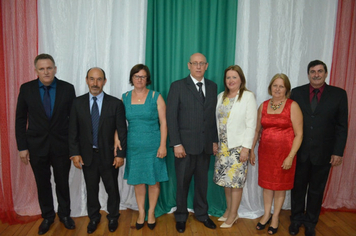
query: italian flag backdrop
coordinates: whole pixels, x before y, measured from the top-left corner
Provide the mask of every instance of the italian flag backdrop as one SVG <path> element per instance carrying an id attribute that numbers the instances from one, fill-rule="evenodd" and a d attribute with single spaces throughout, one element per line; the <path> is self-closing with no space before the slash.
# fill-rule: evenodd
<path id="1" fill-rule="evenodd" d="M 22 164 L 19 158 L 15 138 L 15 110 L 20 84 L 37 78 L 32 60 L 40 53 L 52 54 L 56 62 L 58 78 L 70 82 L 75 86 L 77 96 L 88 92 L 85 80 L 86 70 L 97 65 L 105 70 L 108 80 L 104 88 L 105 92 L 120 98 L 124 92 L 132 89 L 129 83 L 129 71 L 135 64 L 144 63 L 150 68 L 153 82 L 149 88 L 160 92 L 166 98 L 171 83 L 188 75 L 187 63 L 191 54 L 201 52 L 206 56 L 210 66 L 204 76 L 218 84 L 218 92 L 223 91 L 223 72 L 228 65 L 239 64 L 244 71 L 247 81 L 247 88 L 255 94 L 258 104 L 269 98 L 267 87 L 274 74 L 281 73 L 288 75 L 293 87 L 308 83 L 307 64 L 312 60 L 318 59 L 324 61 L 330 70 L 326 83 L 346 89 L 349 101 L 349 135 L 342 166 L 332 168 L 323 203 L 324 209 L 356 210 L 355 115 L 356 35 L 356 5 L 354 0 L 297 0 L 132 0 L 1 0 L 0 65 L 0 123 L 1 132 L 0 163 L 0 220 L 4 223 L 24 223 L 40 217 L 36 188 L 31 166 Z M 262 190 L 257 183 L 258 175 L 257 166 L 249 166 L 247 179 L 239 212 L 241 218 L 257 218 L 263 214 Z M 161 191 L 156 210 L 156 216 L 175 211 L 176 186 L 173 150 L 168 148 L 167 162 L 169 181 L 161 183 Z M 85 184 L 82 172 L 72 166 L 70 176 L 72 217 L 87 215 Z M 210 168 L 208 192 L 209 214 L 216 216 L 222 215 L 226 206 L 223 188 L 216 185 L 212 182 L 214 160 L 212 156 Z M 121 199 L 121 209 L 137 209 L 133 186 L 128 185 L 123 178 L 124 167 L 120 167 L 119 184 Z M 107 195 L 101 183 L 100 196 L 102 210 L 106 210 Z M 193 209 L 193 187 L 189 194 L 188 208 Z M 290 196 L 288 192 L 283 208 L 290 209 Z"/>

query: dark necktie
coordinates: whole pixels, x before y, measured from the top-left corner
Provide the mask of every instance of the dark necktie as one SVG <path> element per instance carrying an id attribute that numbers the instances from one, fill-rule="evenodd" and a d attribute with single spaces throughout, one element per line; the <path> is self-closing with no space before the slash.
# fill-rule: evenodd
<path id="1" fill-rule="evenodd" d="M 99 118 L 100 118 L 99 113 L 98 105 L 96 101 L 97 101 L 97 98 L 95 97 L 93 97 L 94 103 L 93 101 L 91 117 L 92 121 L 93 139 L 93 146 L 97 147 L 98 149 L 98 134 Z"/>
<path id="2" fill-rule="evenodd" d="M 45 90 L 43 98 L 43 103 L 45 111 L 46 114 L 49 120 L 51 119 L 51 100 L 50 96 L 49 91 L 51 87 L 52 86 L 43 86 L 44 90 Z"/>
<path id="3" fill-rule="evenodd" d="M 312 112 L 314 112 L 316 107 L 317 107 L 318 101 L 317 95 L 319 91 L 319 89 L 314 89 L 314 95 L 311 101 L 311 106 Z"/>
<path id="4" fill-rule="evenodd" d="M 199 91 L 199 94 L 201 97 L 204 103 L 205 100 L 205 97 L 203 92 L 202 89 L 203 83 L 202 82 L 198 82 L 197 85 L 199 88 L 198 93 Z"/>

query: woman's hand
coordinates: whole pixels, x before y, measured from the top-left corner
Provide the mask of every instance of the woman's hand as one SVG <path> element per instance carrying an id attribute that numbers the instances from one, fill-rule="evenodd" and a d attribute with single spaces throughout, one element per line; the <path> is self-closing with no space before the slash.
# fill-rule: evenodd
<path id="1" fill-rule="evenodd" d="M 255 154 L 253 150 L 251 150 L 250 157 L 250 161 L 251 165 L 253 165 L 254 167 L 255 163 Z"/>
<path id="2" fill-rule="evenodd" d="M 166 146 L 160 146 L 157 152 L 157 157 L 159 158 L 163 158 L 167 155 L 167 151 Z"/>
<path id="3" fill-rule="evenodd" d="M 240 162 L 242 162 L 242 163 L 248 160 L 249 153 L 249 149 L 244 147 L 241 149 L 240 156 Z"/>
<path id="4" fill-rule="evenodd" d="M 281 167 L 285 170 L 287 170 L 291 168 L 293 161 L 294 157 L 288 156 L 283 162 L 282 166 Z"/>

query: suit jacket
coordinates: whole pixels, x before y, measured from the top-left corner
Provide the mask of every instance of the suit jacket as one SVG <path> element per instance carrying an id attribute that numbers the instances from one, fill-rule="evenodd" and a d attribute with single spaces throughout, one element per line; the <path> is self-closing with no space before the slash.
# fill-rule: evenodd
<path id="1" fill-rule="evenodd" d="M 299 105 L 303 114 L 303 140 L 300 148 L 298 152 L 298 156 L 297 160 L 304 162 L 309 156 L 311 161 L 315 165 L 329 164 L 331 155 L 343 156 L 344 149 L 346 144 L 348 124 L 348 104 L 346 91 L 340 88 L 328 85 L 326 85 L 319 102 L 314 112 L 311 111 L 309 96 L 309 84 L 292 89 L 291 99 L 295 100 Z"/>
<path id="2" fill-rule="evenodd" d="M 227 144 L 229 149 L 234 148 L 240 146 L 250 149 L 252 145 L 255 133 L 257 118 L 257 106 L 255 98 L 253 93 L 249 91 L 244 91 L 242 97 L 238 102 L 238 96 L 235 97 L 235 100 L 231 109 L 229 117 L 227 120 Z M 223 92 L 221 92 L 218 97 L 217 108 L 223 101 Z M 217 128 L 219 124 L 218 117 L 218 111 L 216 112 Z"/>
<path id="3" fill-rule="evenodd" d="M 98 136 L 98 144 L 99 152 L 102 162 L 107 165 L 112 165 L 114 158 L 114 136 L 115 130 L 117 130 L 121 144 L 122 150 L 117 150 L 117 157 L 126 157 L 126 140 L 127 130 L 125 114 L 125 110 L 122 101 L 114 97 L 104 93 L 104 94 L 99 123 Z M 93 151 L 92 124 L 91 119 L 89 97 L 89 93 L 88 93 L 78 97 L 74 101 L 70 115 L 69 132 L 69 142 L 70 156 L 81 155 L 84 163 L 87 167 L 91 164 Z"/>
<path id="4" fill-rule="evenodd" d="M 29 150 L 30 155 L 39 156 L 44 156 L 50 153 L 57 156 L 67 155 L 69 154 L 68 141 L 68 134 L 69 116 L 72 103 L 75 96 L 75 91 L 73 85 L 64 81 L 57 79 L 56 95 L 51 120 L 47 118 L 40 94 L 38 79 L 23 84 L 20 88 L 17 104 L 15 127 L 18 150 Z"/>
<path id="5" fill-rule="evenodd" d="M 205 103 L 199 95 L 197 88 L 189 75 L 187 78 L 173 82 L 171 85 L 167 99 L 167 122 L 170 141 L 170 146 L 182 144 L 187 154 L 197 155 L 203 152 L 203 150 L 208 154 L 213 154 L 213 142 L 218 142 L 215 113 L 217 98 L 217 85 L 213 82 L 205 78 Z"/>

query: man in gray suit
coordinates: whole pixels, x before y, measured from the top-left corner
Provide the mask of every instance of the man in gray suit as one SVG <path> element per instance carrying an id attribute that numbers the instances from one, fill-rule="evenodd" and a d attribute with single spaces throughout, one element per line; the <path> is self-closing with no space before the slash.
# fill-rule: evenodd
<path id="1" fill-rule="evenodd" d="M 176 197 L 177 209 L 175 213 L 177 231 L 181 233 L 185 232 L 185 224 L 188 217 L 187 204 L 187 198 L 190 183 L 193 175 L 195 179 L 194 209 L 197 220 L 203 222 L 205 226 L 212 229 L 216 228 L 214 222 L 208 217 L 207 191 L 210 156 L 217 153 L 218 146 L 217 144 L 218 140 L 215 113 L 215 109 L 217 101 L 217 85 L 203 76 L 208 67 L 208 64 L 204 55 L 200 53 L 195 53 L 190 58 L 188 65 L 191 74 L 185 78 L 172 83 L 169 92 L 167 100 L 167 121 L 170 140 L 170 146 L 174 147 L 175 163 L 175 167 L 177 182 L 177 188 Z"/>

